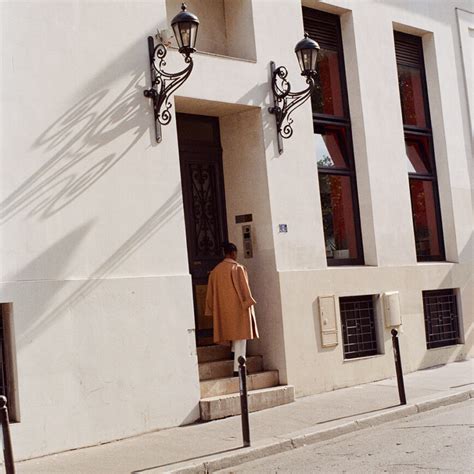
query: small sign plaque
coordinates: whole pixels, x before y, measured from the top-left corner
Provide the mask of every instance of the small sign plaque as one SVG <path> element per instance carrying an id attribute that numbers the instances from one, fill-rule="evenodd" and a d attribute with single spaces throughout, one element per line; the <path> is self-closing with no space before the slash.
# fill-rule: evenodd
<path id="1" fill-rule="evenodd" d="M 287 233 L 288 231 L 288 229 L 287 224 L 279 224 L 279 233 Z"/>
<path id="2" fill-rule="evenodd" d="M 244 215 L 239 215 L 235 216 L 235 220 L 236 224 L 243 223 L 252 222 L 253 218 L 252 214 L 246 214 Z"/>

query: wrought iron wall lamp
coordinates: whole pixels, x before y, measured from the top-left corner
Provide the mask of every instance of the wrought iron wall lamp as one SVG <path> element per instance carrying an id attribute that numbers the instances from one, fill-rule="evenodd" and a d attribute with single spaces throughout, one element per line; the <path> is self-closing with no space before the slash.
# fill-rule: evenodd
<path id="1" fill-rule="evenodd" d="M 188 10 L 184 2 L 181 7 L 182 11 L 174 17 L 171 23 L 178 45 L 179 51 L 184 57 L 184 61 L 188 64 L 182 71 L 175 73 L 170 73 L 163 70 L 166 65 L 165 59 L 167 52 L 166 45 L 158 32 L 157 38 L 158 43 L 155 47 L 153 36 L 149 36 L 148 41 L 151 81 L 151 88 L 144 91 L 145 97 L 152 99 L 154 112 L 156 140 L 158 143 L 162 141 L 161 125 L 166 125 L 170 122 L 172 117 L 170 111 L 171 106 L 170 98 L 171 94 L 179 88 L 188 78 L 193 68 L 193 62 L 191 54 L 195 52 L 195 46 L 199 24 L 199 20 L 197 16 L 187 11 Z"/>
<path id="2" fill-rule="evenodd" d="M 307 88 L 298 92 L 292 92 L 290 82 L 286 79 L 289 71 L 283 66 L 276 68 L 275 62 L 271 61 L 272 86 L 274 106 L 268 108 L 269 112 L 275 115 L 277 127 L 277 134 L 279 153 L 283 154 L 283 138 L 290 138 L 293 133 L 291 113 L 300 106 L 310 97 L 316 86 L 316 66 L 317 56 L 320 46 L 305 33 L 304 38 L 298 42 L 295 48 L 295 52 L 301 69 L 301 75 L 306 77 Z"/>

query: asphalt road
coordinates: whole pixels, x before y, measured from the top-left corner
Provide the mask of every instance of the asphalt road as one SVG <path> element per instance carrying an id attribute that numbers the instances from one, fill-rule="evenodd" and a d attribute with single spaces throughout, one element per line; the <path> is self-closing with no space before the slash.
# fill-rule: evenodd
<path id="1" fill-rule="evenodd" d="M 449 406 L 413 416 L 394 422 L 356 432 L 325 442 L 290 451 L 221 471 L 221 473 L 241 473 L 246 472 L 273 473 L 277 472 L 298 473 L 320 472 L 329 473 L 411 473 L 415 472 L 432 473 L 441 472 L 474 473 L 474 399 L 462 403 Z"/>

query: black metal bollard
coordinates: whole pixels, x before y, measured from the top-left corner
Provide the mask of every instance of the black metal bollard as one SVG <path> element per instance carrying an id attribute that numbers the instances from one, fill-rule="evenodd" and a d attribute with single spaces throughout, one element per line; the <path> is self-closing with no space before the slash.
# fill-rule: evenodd
<path id="1" fill-rule="evenodd" d="M 238 360 L 239 364 L 239 381 L 240 391 L 241 413 L 242 426 L 243 444 L 244 447 L 250 447 L 251 443 L 250 442 L 249 414 L 248 403 L 247 378 L 246 361 L 245 357 L 240 356 Z"/>
<path id="2" fill-rule="evenodd" d="M 406 399 L 402 367 L 400 352 L 398 336 L 398 332 L 395 328 L 391 330 L 394 356 L 397 377 L 397 381 L 400 401 L 401 406 L 407 404 Z"/>
<path id="3" fill-rule="evenodd" d="M 3 438 L 3 450 L 6 474 L 14 474 L 15 472 L 11 439 L 9 425 L 9 421 L 7 405 L 7 400 L 5 396 L 0 396 L 0 421 L 2 426 Z"/>

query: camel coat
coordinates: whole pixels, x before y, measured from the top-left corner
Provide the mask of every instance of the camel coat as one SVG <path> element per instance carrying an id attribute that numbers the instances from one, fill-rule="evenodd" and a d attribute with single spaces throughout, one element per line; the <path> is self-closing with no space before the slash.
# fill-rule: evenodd
<path id="1" fill-rule="evenodd" d="M 209 277 L 206 299 L 206 309 L 205 314 L 213 317 L 214 343 L 245 339 L 259 338 L 253 306 L 256 302 L 253 298 L 249 286 L 246 268 L 232 259 L 226 258 L 213 269 Z"/>

